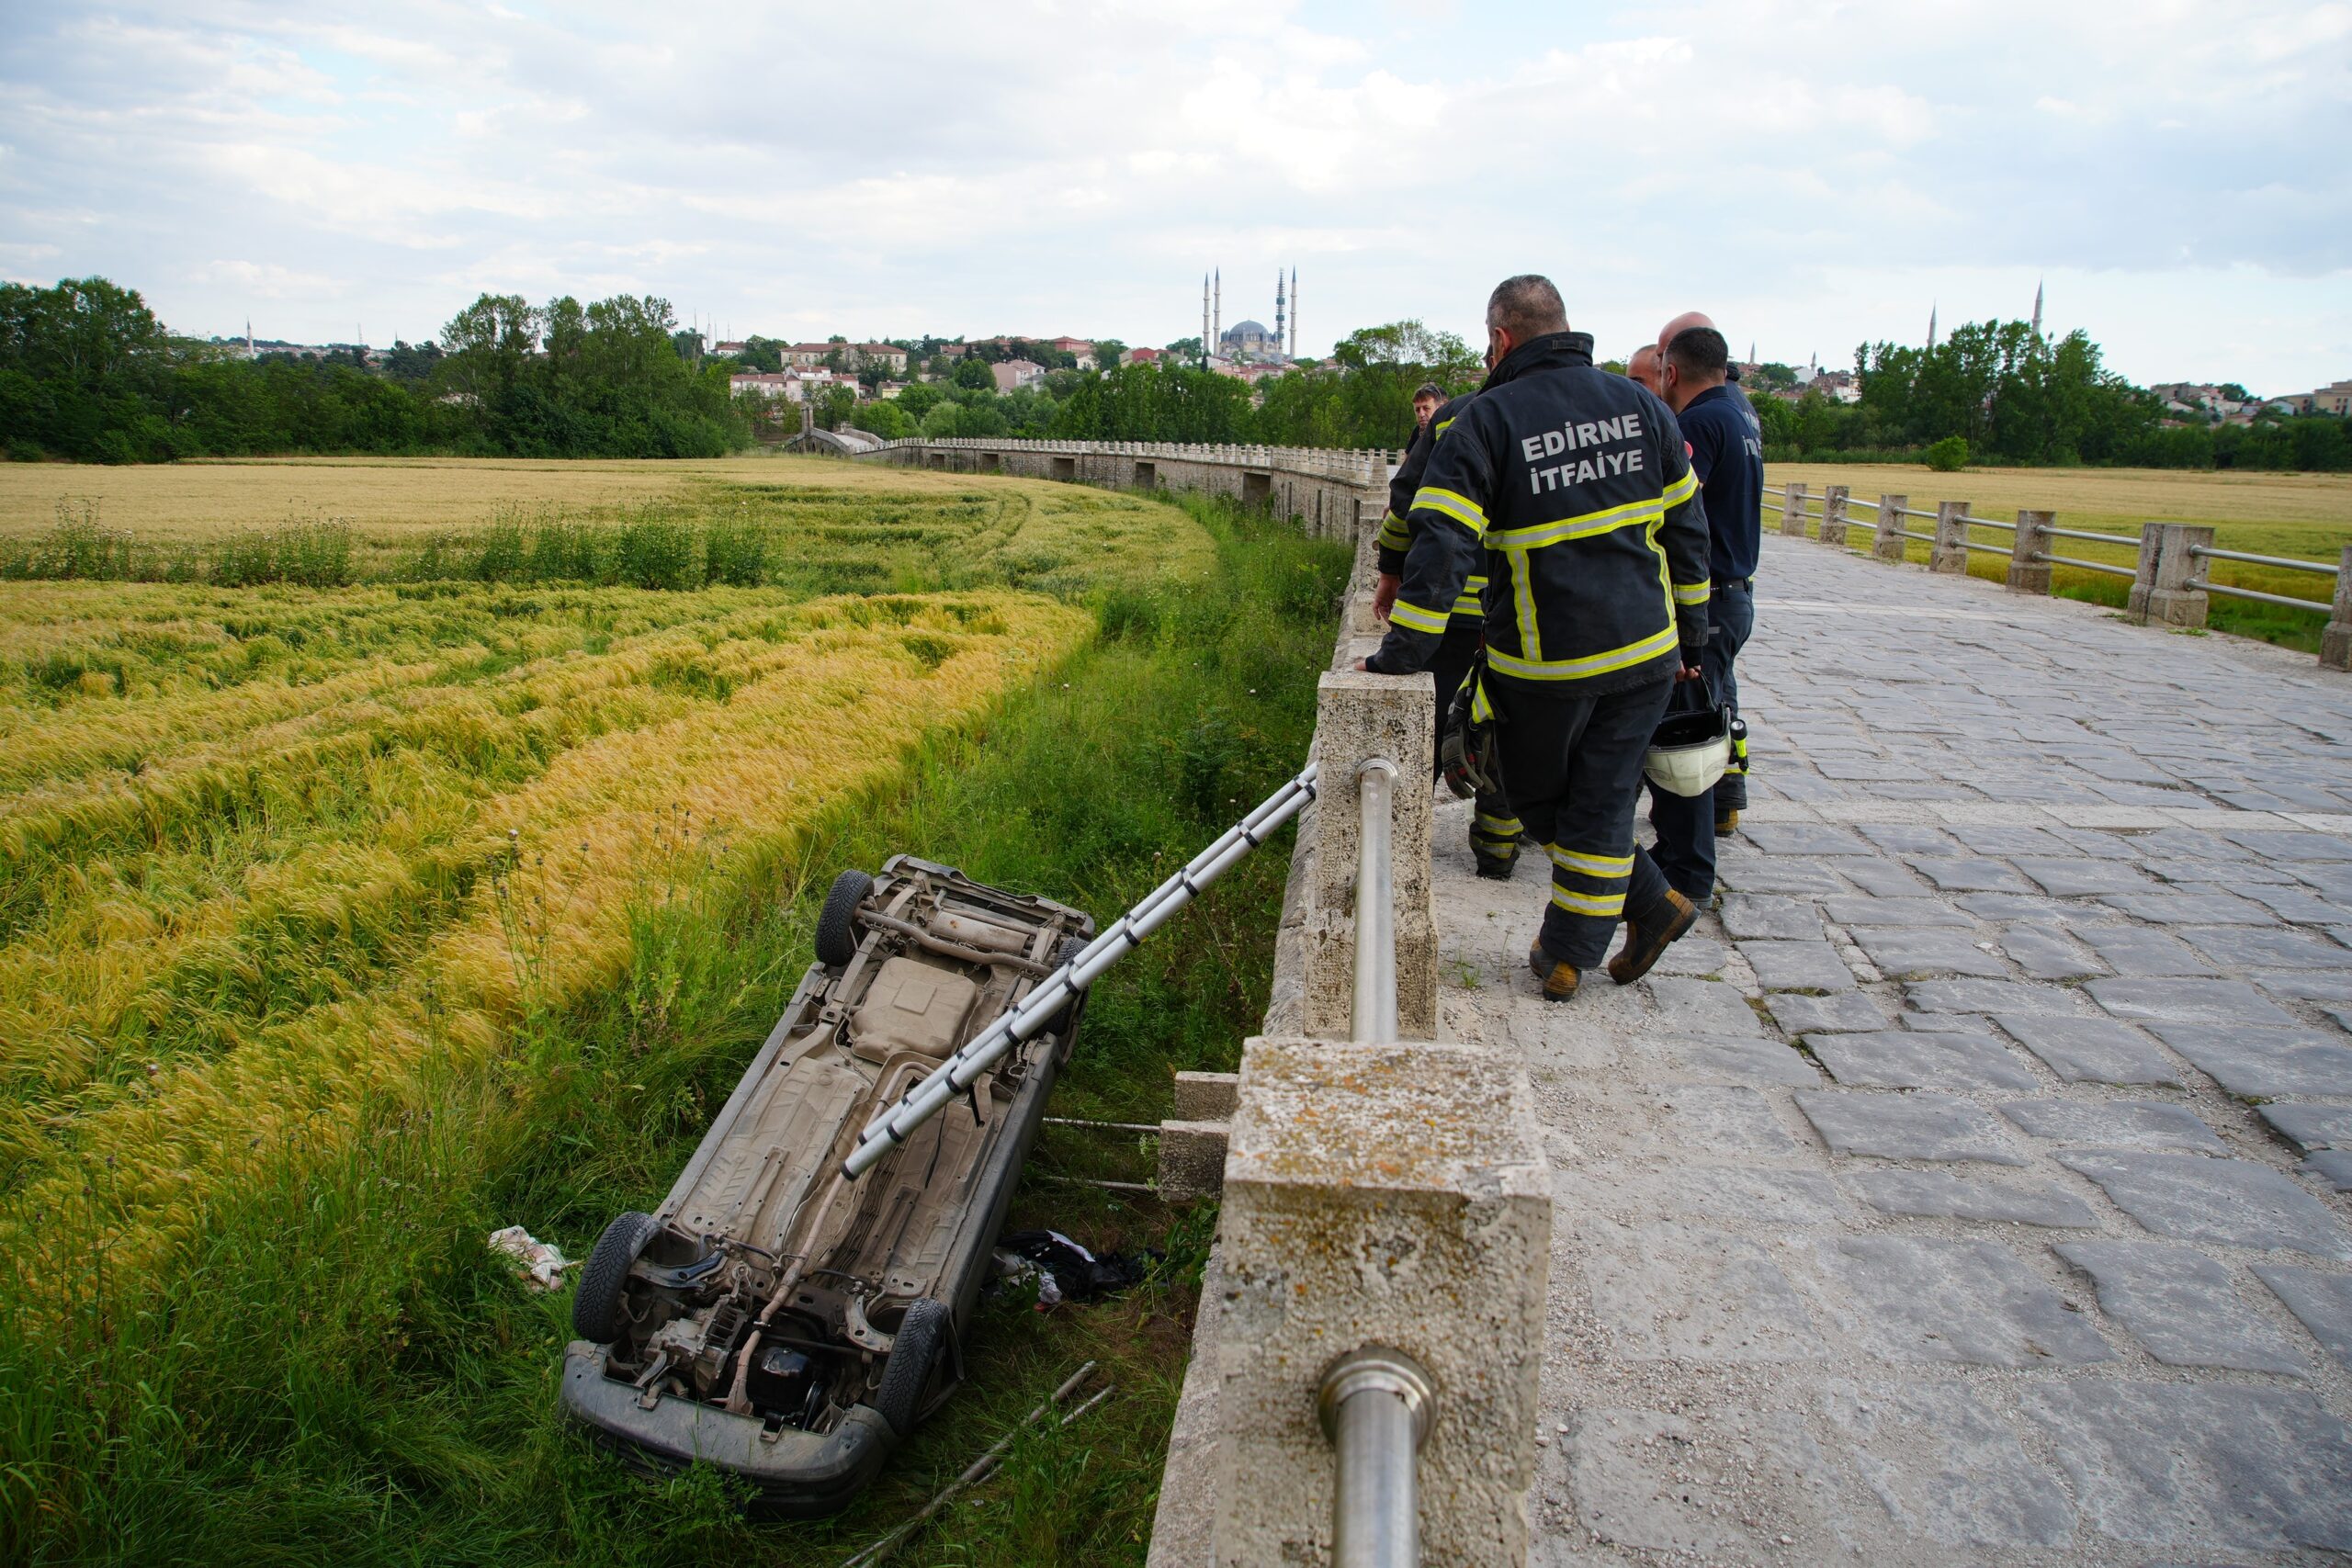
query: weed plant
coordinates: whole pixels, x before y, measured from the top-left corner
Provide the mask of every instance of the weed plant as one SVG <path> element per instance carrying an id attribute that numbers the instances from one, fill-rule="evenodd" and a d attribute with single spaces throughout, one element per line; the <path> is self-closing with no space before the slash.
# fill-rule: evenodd
<path id="1" fill-rule="evenodd" d="M 699 596 L 420 582 L 288 602 L 265 669 L 317 661 L 350 705 L 331 720 L 275 679 L 233 679 L 237 657 L 187 614 L 204 590 L 64 584 L 51 592 L 145 592 L 166 613 L 76 671 L 61 645 L 60 690 L 90 677 L 198 698 L 186 716 L 229 749 L 269 712 L 307 744 L 372 733 L 359 707 L 456 687 L 487 699 L 369 756 L 458 759 L 528 783 L 600 725 L 626 725 L 640 675 L 744 682 L 727 700 L 677 694 L 706 719 L 763 688 L 758 651 L 907 638 L 905 681 L 939 644 L 1026 640 L 1041 654 L 985 702 L 807 733 L 799 748 L 879 756 L 833 776 L 821 806 L 762 834 L 716 829 L 729 795 L 788 762 L 724 728 L 698 755 L 625 750 L 615 757 L 653 788 L 631 810 L 635 842 L 571 840 L 571 796 L 483 840 L 480 828 L 443 829 L 490 886 L 454 895 L 483 913 L 468 950 L 504 976 L 485 1012 L 462 967 L 435 967 L 375 933 L 420 897 L 397 876 L 349 909 L 294 897 L 278 924 L 220 949 L 220 1017 L 254 1015 L 238 1040 L 181 1049 L 232 1063 L 267 1037 L 271 1014 L 367 1018 L 366 998 L 405 976 L 394 1071 L 283 1078 L 237 1103 L 235 1180 L 188 1179 L 165 1247 L 109 1246 L 124 1213 L 153 1197 L 142 1149 L 69 1135 L 44 1167 L 63 1180 L 10 1176 L 0 1253 L 0 1558 L 47 1564 L 834 1562 L 913 1510 L 1077 1363 L 1091 1357 L 1121 1385 L 1111 1404 L 1070 1431 L 1017 1442 L 1006 1468 L 906 1560 L 974 1564 L 1140 1562 L 1212 1215 L 1178 1214 L 1057 1179 L 1148 1174 L 1148 1151 L 1080 1130 L 1046 1128 L 1016 1201 L 1014 1224 L 1048 1224 L 1097 1246 L 1149 1244 L 1167 1255 L 1147 1285 L 1113 1303 L 1046 1314 L 1013 1296 L 984 1308 L 968 1354 L 972 1381 L 846 1517 L 831 1523 L 749 1521 L 715 1472 L 636 1477 L 565 1427 L 555 1413 L 569 1295 L 531 1294 L 484 1248 L 489 1230 L 514 1222 L 583 1255 L 611 1214 L 656 1205 L 808 961 L 812 912 L 833 873 L 905 849 L 1111 917 L 1300 763 L 1345 558 L 1286 528 L 1200 506 L 1217 570 L 1207 576 L 1100 584 L 1083 597 L 1101 630 L 1077 645 L 1023 605 L 967 594 L 778 606 Z M 1284 865 L 1281 844 L 1244 863 L 1097 987 L 1058 1113 L 1148 1121 L 1166 1112 L 1172 1072 L 1231 1066 L 1264 1001 Z M 380 825 L 423 777 L 309 764 L 149 798 L 157 840 L 28 835 L 47 856 L 31 923 L 63 921 L 105 947 L 116 905 L 226 897 L 249 869 L 285 863 L 298 882 L 356 896 L 367 884 L 338 864 L 301 882 L 279 830 L 290 810 L 322 831 Z M 157 741 L 139 723 L 47 736 L 27 776 L 71 781 Z M 166 1099 L 173 1070 L 141 1048 L 76 1069 L 109 1106 Z M 303 975 L 249 966 L 264 953 L 312 951 L 341 926 L 381 960 L 342 961 L 334 1001 L 302 990 Z M 613 958 L 567 975 L 583 908 L 610 911 Z M 102 861 L 141 870 L 92 902 L 75 880 Z M 816 677 L 813 715 L 848 694 Z"/>

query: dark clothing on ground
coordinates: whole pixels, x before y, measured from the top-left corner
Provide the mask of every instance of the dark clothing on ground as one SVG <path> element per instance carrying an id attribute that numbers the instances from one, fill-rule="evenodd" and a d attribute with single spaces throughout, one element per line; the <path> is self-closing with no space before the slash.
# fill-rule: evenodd
<path id="1" fill-rule="evenodd" d="M 1410 534 L 1390 631 L 1367 668 L 1404 674 L 1427 667 L 1469 577 L 1485 570 L 1489 686 L 1529 685 L 1561 701 L 1631 690 L 1665 679 L 1704 641 L 1708 591 L 1706 520 L 1681 434 L 1663 402 L 1633 382 L 1593 367 L 1589 334 L 1562 332 L 1517 346 L 1442 432 L 1433 419 L 1430 463 L 1406 516 Z"/>
<path id="2" fill-rule="evenodd" d="M 1634 841 L 1634 820 L 1644 756 L 1667 704 L 1672 682 L 1663 679 L 1634 689 L 1561 699 L 1522 682 L 1491 687 L 1498 719 L 1497 746 L 1504 788 L 1527 831 L 1548 851 L 1553 884 L 1539 941 L 1545 953 L 1583 972 L 1600 964 L 1620 919 L 1648 916 L 1664 899 L 1668 884 L 1657 867 Z"/>
<path id="3" fill-rule="evenodd" d="M 1710 577 L 1715 587 L 1754 577 L 1760 555 L 1760 500 L 1763 473 L 1760 424 L 1751 404 L 1738 389 L 1726 385 L 1703 390 L 1682 410 L 1678 423 L 1690 450 L 1691 465 L 1700 477 L 1710 536 Z"/>
<path id="4" fill-rule="evenodd" d="M 1725 799 L 1731 786 L 1745 784 L 1736 774 L 1728 773 L 1714 788 L 1697 796 L 1684 796 L 1650 785 L 1650 820 L 1657 834 L 1653 858 L 1671 886 L 1702 908 L 1713 898 L 1715 884 L 1715 823 L 1719 814 L 1744 807 L 1744 790 L 1737 806 Z M 1752 591 L 1744 582 L 1718 585 L 1710 605 L 1710 639 L 1702 654 L 1701 666 L 1713 700 L 1736 707 L 1735 660 L 1754 622 Z"/>

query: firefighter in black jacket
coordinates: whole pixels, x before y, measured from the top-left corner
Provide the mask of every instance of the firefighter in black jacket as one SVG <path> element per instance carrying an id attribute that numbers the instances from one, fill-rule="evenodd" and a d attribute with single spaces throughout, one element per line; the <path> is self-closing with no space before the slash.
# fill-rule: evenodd
<path id="1" fill-rule="evenodd" d="M 1487 304 L 1489 378 L 1453 419 L 1405 515 L 1412 530 L 1388 636 L 1363 669 L 1408 674 L 1429 665 L 1468 577 L 1485 570 L 1487 663 L 1482 690 L 1495 715 L 1502 784 L 1513 809 L 1553 863 L 1552 895 L 1531 961 L 1548 999 L 1567 1000 L 1623 919 L 1628 941 L 1609 973 L 1621 985 L 1637 978 L 1696 920 L 1696 908 L 1670 887 L 1632 838 L 1643 761 L 1674 680 L 1690 677 L 1707 636 L 1709 535 L 1681 435 L 1670 412 L 1651 392 L 1592 367 L 1589 335 L 1569 333 L 1559 293 L 1546 278 L 1523 275 L 1498 285 Z"/>
<path id="2" fill-rule="evenodd" d="M 1394 608 L 1414 526 L 1409 519 L 1413 496 L 1418 492 L 1433 450 L 1470 399 L 1467 395 L 1443 401 L 1418 428 L 1406 457 L 1390 481 L 1390 508 L 1377 535 L 1378 574 L 1374 606 L 1382 618 L 1422 631 L 1430 630 L 1431 619 L 1408 609 L 1403 621 L 1396 621 Z M 1483 567 L 1473 572 L 1443 615 L 1435 617 L 1442 637 L 1429 663 L 1435 685 L 1437 739 L 1442 741 L 1450 705 L 1472 668 L 1485 632 L 1482 595 L 1487 581 Z M 1482 877 L 1508 880 L 1515 868 L 1521 826 L 1500 794 L 1482 790 L 1476 798 L 1470 840 L 1476 872 Z"/>

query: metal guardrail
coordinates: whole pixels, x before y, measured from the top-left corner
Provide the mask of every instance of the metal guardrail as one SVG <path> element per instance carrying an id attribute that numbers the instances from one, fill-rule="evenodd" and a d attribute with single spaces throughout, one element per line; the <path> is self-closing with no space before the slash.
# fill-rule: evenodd
<path id="1" fill-rule="evenodd" d="M 2331 614 L 2332 606 L 2326 602 L 2278 594 L 2218 583 L 2203 579 L 2191 579 L 2183 585 L 2188 590 L 2241 599 L 2256 601 L 2325 615 Z"/>
<path id="2" fill-rule="evenodd" d="M 2209 567 L 2205 577 L 2192 578 L 2184 585 L 2188 590 L 2329 615 L 2334 607 L 2327 602 L 2275 593 L 2211 581 Z M 2190 545 L 2188 553 L 2193 558 L 2233 561 L 2308 572 L 2338 579 L 2342 570 L 2335 565 L 2290 558 L 2281 558 Z"/>
<path id="3" fill-rule="evenodd" d="M 2137 548 L 2143 540 L 2137 536 L 2127 536 L 2066 529 L 2051 526 L 2041 530 L 2047 536 L 2114 544 Z"/>
<path id="4" fill-rule="evenodd" d="M 2191 556 L 2301 570 L 2333 577 L 2339 575 L 2340 568 L 2335 565 L 2290 558 L 2281 558 L 2202 547 L 2192 546 L 2188 551 Z"/>
<path id="5" fill-rule="evenodd" d="M 1395 883 L 1392 850 L 1393 795 L 1398 767 L 1386 757 L 1365 760 L 1357 772 L 1361 817 L 1355 895 L 1351 1038 L 1361 1044 L 1396 1042 L 1399 1035 L 1394 907 Z"/>
<path id="6" fill-rule="evenodd" d="M 2029 557 L 2033 562 L 2061 565 L 2136 580 L 2138 574 L 2135 569 L 2050 553 L 2036 551 Z M 2046 533 L 2056 534 L 2059 530 L 2045 530 Z"/>
<path id="7" fill-rule="evenodd" d="M 1428 1374 L 1407 1355 L 1380 1347 L 1367 1347 L 1340 1357 L 1325 1373 L 1316 1399 L 1321 1425 L 1334 1450 L 1335 1477 L 1332 1546 L 1333 1568 L 1419 1568 L 1417 1454 L 1426 1440 L 1435 1412 L 1435 1393 Z"/>

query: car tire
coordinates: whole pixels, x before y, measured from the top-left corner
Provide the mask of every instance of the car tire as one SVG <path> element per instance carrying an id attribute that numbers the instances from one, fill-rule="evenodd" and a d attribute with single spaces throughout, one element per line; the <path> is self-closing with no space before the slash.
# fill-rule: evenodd
<path id="1" fill-rule="evenodd" d="M 902 1439 L 911 1435 L 933 1367 L 944 1351 L 952 1327 L 952 1314 L 946 1303 L 932 1298 L 922 1298 L 909 1306 L 896 1333 L 881 1382 L 871 1405 Z"/>
<path id="2" fill-rule="evenodd" d="M 847 964 L 856 953 L 858 939 L 854 920 L 854 911 L 873 891 L 875 879 L 862 871 L 852 869 L 842 872 L 833 882 L 819 915 L 815 935 L 815 953 L 820 962 L 834 968 Z"/>
<path id="3" fill-rule="evenodd" d="M 661 1225 L 654 1216 L 638 1212 L 623 1212 L 605 1227 L 583 1266 L 572 1309 L 573 1329 L 582 1339 L 607 1345 L 618 1338 L 624 1326 L 624 1287 L 630 1268 Z"/>

